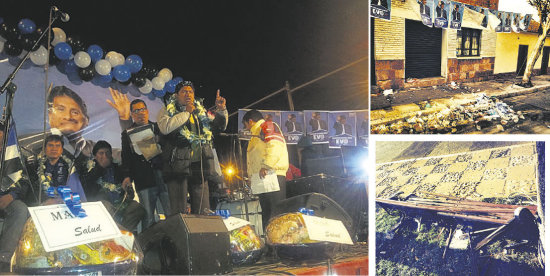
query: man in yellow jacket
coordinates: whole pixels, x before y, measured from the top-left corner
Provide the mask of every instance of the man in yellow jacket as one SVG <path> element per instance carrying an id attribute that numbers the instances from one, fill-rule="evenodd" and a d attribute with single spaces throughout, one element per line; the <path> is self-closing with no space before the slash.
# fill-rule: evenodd
<path id="1" fill-rule="evenodd" d="M 244 114 L 242 120 L 243 124 L 251 133 L 252 137 L 248 144 L 247 153 L 247 169 L 248 175 L 251 180 L 251 184 L 252 194 L 259 194 L 260 204 L 262 211 L 262 218 L 263 228 L 267 227 L 267 223 L 271 217 L 271 213 L 275 205 L 286 198 L 286 182 L 285 178 L 289 165 L 288 153 L 285 141 L 280 128 L 277 124 L 272 121 L 265 121 L 261 113 L 256 110 L 251 110 Z M 269 179 L 274 180 L 276 176 L 276 181 L 269 181 Z"/>

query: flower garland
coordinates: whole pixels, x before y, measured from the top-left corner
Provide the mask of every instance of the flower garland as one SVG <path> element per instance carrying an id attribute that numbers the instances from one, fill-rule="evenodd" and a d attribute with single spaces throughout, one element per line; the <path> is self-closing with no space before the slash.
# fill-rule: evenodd
<path id="1" fill-rule="evenodd" d="M 194 105 L 198 112 L 197 116 L 202 126 L 200 135 L 196 134 L 189 130 L 187 126 L 184 125 L 180 131 L 181 136 L 191 143 L 194 144 L 201 144 L 210 143 L 212 140 L 212 133 L 210 129 L 210 124 L 213 120 L 214 116 L 211 112 L 207 111 L 202 104 L 202 99 L 194 100 Z M 171 95 L 168 104 L 166 105 L 166 109 L 170 117 L 172 117 L 181 110 L 184 108 L 177 102 L 176 98 L 176 94 Z"/>
<path id="2" fill-rule="evenodd" d="M 42 184 L 43 191 L 47 191 L 50 186 L 51 186 L 51 182 L 52 180 L 50 175 L 46 175 L 45 173 L 46 167 L 46 162 L 50 162 L 44 154 L 39 154 L 38 159 L 39 164 L 37 173 L 40 184 L 41 186 Z M 60 158 L 67 164 L 68 168 L 68 172 L 69 176 L 72 173 L 71 168 L 73 168 L 72 165 L 73 162 L 72 159 L 63 154 L 62 154 Z"/>
<path id="3" fill-rule="evenodd" d="M 103 180 L 103 177 L 99 177 L 101 178 L 98 178 L 97 183 L 101 188 L 102 191 L 109 192 L 119 192 L 123 191 L 122 186 L 111 183 Z M 93 160 L 89 160 L 87 163 L 87 168 L 89 173 L 95 166 L 95 163 L 97 163 Z"/>

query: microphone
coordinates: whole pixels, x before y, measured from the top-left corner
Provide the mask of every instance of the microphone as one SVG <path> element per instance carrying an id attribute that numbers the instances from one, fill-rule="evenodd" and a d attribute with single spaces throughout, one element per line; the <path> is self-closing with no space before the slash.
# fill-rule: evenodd
<path id="1" fill-rule="evenodd" d="M 52 11 L 53 11 L 55 15 L 59 16 L 60 20 L 63 22 L 68 22 L 70 19 L 70 17 L 68 13 L 65 13 L 60 10 L 55 6 L 52 6 Z"/>

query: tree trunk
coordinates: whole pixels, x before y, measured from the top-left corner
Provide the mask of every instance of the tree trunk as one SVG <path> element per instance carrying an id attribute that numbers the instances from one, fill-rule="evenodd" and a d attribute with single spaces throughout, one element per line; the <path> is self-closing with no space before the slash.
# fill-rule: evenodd
<path id="1" fill-rule="evenodd" d="M 538 38 L 534 48 L 531 52 L 527 61 L 526 68 L 520 85 L 525 87 L 532 86 L 531 79 L 532 72 L 535 64 L 539 57 L 541 53 L 547 36 L 550 29 L 550 22 L 546 21 L 543 25 L 542 35 L 541 33 Z"/>

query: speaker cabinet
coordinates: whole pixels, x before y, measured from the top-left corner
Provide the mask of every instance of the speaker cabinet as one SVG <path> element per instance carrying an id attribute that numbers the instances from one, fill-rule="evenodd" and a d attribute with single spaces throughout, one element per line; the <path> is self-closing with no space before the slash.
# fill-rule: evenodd
<path id="1" fill-rule="evenodd" d="M 198 275 L 224 274 L 232 271 L 230 252 L 229 234 L 220 216 L 205 216 L 177 214 L 169 217 L 164 221 L 158 223 L 147 229 L 138 236 L 138 240 L 144 252 L 144 259 L 142 267 L 142 274 L 175 274 Z"/>

